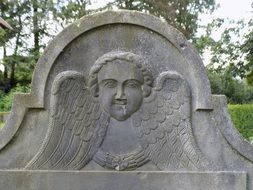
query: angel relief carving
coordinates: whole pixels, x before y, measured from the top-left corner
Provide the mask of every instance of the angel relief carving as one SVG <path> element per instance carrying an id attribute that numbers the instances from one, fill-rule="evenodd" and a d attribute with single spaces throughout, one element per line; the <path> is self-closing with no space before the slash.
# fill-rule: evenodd
<path id="1" fill-rule="evenodd" d="M 176 72 L 168 71 L 159 74 L 154 82 L 152 74 L 140 56 L 129 52 L 110 52 L 100 57 L 91 68 L 88 81 L 84 77 L 81 73 L 74 71 L 67 71 L 59 74 L 55 79 L 52 88 L 50 106 L 50 125 L 48 134 L 46 139 L 40 150 L 37 154 L 27 166 L 27 168 L 34 169 L 80 169 L 93 160 L 98 164 L 104 167 L 119 170 L 130 170 L 135 169 L 148 162 L 155 164 L 160 170 L 167 170 L 184 168 L 195 169 L 203 169 L 209 166 L 209 162 L 204 157 L 196 145 L 192 132 L 191 125 L 191 98 L 189 88 L 186 82 L 181 75 Z M 105 139 L 113 121 L 117 122 L 119 128 L 122 126 L 132 127 L 133 131 L 132 135 L 136 136 L 138 146 L 129 152 L 126 150 L 124 154 L 116 154 L 102 148 L 105 143 Z M 122 138 L 120 144 L 129 143 Z"/>

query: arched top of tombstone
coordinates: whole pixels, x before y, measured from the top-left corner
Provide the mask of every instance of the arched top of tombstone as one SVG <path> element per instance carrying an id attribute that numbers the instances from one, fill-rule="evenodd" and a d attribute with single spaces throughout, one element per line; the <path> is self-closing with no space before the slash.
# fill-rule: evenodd
<path id="1" fill-rule="evenodd" d="M 34 73 L 32 84 L 32 92 L 31 96 L 32 100 L 29 107 L 44 107 L 45 103 L 47 87 L 53 79 L 51 76 L 55 76 L 60 72 L 67 70 L 82 70 L 85 76 L 97 58 L 106 53 L 113 51 L 127 51 L 135 53 L 142 56 L 148 63 L 155 74 L 165 70 L 174 70 L 180 73 L 186 79 L 190 86 L 192 95 L 193 110 L 204 109 L 212 109 L 211 104 L 211 94 L 209 81 L 203 64 L 195 49 L 192 46 L 180 32 L 165 22 L 151 15 L 134 11 L 125 11 L 108 11 L 84 17 L 72 24 L 55 37 L 48 46 L 36 66 Z"/>
<path id="2" fill-rule="evenodd" d="M 197 52 L 180 32 L 162 20 L 148 14 L 132 11 L 121 10 L 119 11 L 108 11 L 86 16 L 73 23 L 54 38 L 47 47 L 38 62 L 34 72 L 30 94 L 17 94 L 14 98 L 12 110 L 10 114 L 10 119 L 6 123 L 6 127 L 0 132 L 0 150 L 9 142 L 16 133 L 22 122 L 28 108 L 44 108 L 49 112 L 50 100 L 50 96 L 53 82 L 58 75 L 63 72 L 68 71 L 80 72 L 87 80 L 90 71 L 95 62 L 104 55 L 111 52 L 130 52 L 139 56 L 146 62 L 152 72 L 154 78 L 158 77 L 160 73 L 167 71 L 173 71 L 182 76 L 189 86 L 191 93 L 192 111 L 201 110 L 208 110 L 212 109 L 212 105 L 210 85 L 204 66 Z"/>

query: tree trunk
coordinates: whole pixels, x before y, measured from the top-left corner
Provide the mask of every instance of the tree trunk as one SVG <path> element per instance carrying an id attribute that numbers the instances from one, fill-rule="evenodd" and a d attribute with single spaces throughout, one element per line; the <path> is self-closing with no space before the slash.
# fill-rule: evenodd
<path id="1" fill-rule="evenodd" d="M 11 63 L 11 69 L 10 78 L 10 82 L 9 83 L 11 88 L 12 88 L 16 85 L 15 74 L 15 67 L 16 65 L 15 60 L 12 60 Z"/>
<path id="2" fill-rule="evenodd" d="M 4 63 L 4 75 L 3 73 L 4 80 L 5 82 L 8 78 L 8 69 Z M 6 47 L 4 43 L 3 50 L 3 61 L 6 57 Z"/>
<path id="3" fill-rule="evenodd" d="M 126 9 L 128 9 L 132 10 L 133 8 L 133 0 L 126 0 L 125 3 Z"/>
<path id="4" fill-rule="evenodd" d="M 34 44 L 34 53 L 36 56 L 39 52 L 40 47 L 39 42 L 39 34 L 40 36 L 38 21 L 38 2 L 37 0 L 33 0 L 32 2 L 33 10 L 33 28 Z"/>

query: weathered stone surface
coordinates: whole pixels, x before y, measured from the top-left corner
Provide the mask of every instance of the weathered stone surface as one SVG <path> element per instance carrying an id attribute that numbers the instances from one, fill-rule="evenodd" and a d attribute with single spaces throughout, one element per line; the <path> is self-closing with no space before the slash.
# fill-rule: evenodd
<path id="1" fill-rule="evenodd" d="M 5 190 L 7 186 L 9 190 L 46 190 L 81 190 L 85 189 L 94 190 L 136 190 L 142 189 L 149 190 L 190 190 L 194 189 L 195 190 L 246 190 L 246 173 L 240 172 L 211 172 L 207 173 L 199 172 L 190 172 L 192 173 L 184 172 L 93 172 L 57 171 L 0 171 L 0 188 Z"/>
<path id="2" fill-rule="evenodd" d="M 124 175 L 129 176 L 127 184 L 132 183 L 132 175 L 138 176 L 140 172 L 148 173 L 147 183 L 151 182 L 153 177 L 159 176 L 157 183 L 162 184 L 160 189 L 167 189 L 163 186 L 182 184 L 182 190 L 199 183 L 203 184 L 200 189 L 242 189 L 253 190 L 253 147 L 242 138 L 234 128 L 227 111 L 226 100 L 224 96 L 211 95 L 209 82 L 202 61 L 196 52 L 183 36 L 177 30 L 155 17 L 142 13 L 127 11 L 109 11 L 82 18 L 65 29 L 49 44 L 36 66 L 33 79 L 31 94 L 17 94 L 14 99 L 12 110 L 4 128 L 0 133 L 0 168 L 13 171 L 4 171 L 0 173 L 10 172 L 10 177 L 29 176 L 37 184 L 37 178 L 42 175 L 47 179 L 55 174 L 57 179 L 65 181 L 70 173 L 61 171 L 64 170 L 77 170 L 70 179 L 79 181 L 81 176 L 89 178 L 91 174 L 99 178 L 108 179 L 107 184 L 113 183 L 114 175 L 122 179 Z M 63 185 L 46 180 L 41 182 L 53 185 Z M 141 178 L 136 177 L 136 184 L 142 185 Z M 82 179 L 77 185 L 77 189 L 83 183 Z M 165 181 L 169 178 L 176 182 Z M 61 170 L 55 173 L 50 170 Z M 248 187 L 244 187 L 246 179 Z M 186 173 L 176 173 L 182 170 Z M 244 173 L 248 175 L 247 180 Z M 213 173 L 209 171 L 218 171 Z"/>

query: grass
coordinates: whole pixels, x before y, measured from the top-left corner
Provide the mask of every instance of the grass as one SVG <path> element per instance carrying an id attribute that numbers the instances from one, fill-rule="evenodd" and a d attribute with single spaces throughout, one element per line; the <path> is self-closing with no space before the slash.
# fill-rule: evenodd
<path id="1" fill-rule="evenodd" d="M 0 130 L 3 128 L 5 123 L 1 122 L 0 123 Z"/>
<path id="2" fill-rule="evenodd" d="M 231 116 L 232 122 L 233 120 L 234 125 L 243 136 L 245 138 L 248 140 L 252 140 L 253 134 L 253 104 L 242 104 L 240 105 L 229 105 L 229 112 Z"/>

